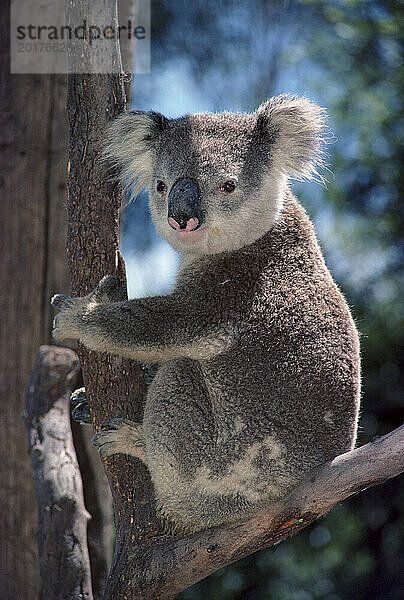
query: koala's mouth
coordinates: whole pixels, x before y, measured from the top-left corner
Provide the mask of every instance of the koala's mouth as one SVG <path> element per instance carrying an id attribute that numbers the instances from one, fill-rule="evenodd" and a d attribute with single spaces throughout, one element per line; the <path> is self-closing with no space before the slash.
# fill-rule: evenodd
<path id="1" fill-rule="evenodd" d="M 177 219 L 181 222 L 179 223 L 173 218 L 170 215 L 168 218 L 168 222 L 171 227 L 178 232 L 192 232 L 199 228 L 200 224 L 198 218 L 183 219 Z"/>
<path id="2" fill-rule="evenodd" d="M 204 226 L 200 227 L 197 225 L 192 230 L 191 228 L 183 229 L 175 228 L 176 238 L 181 242 L 187 244 L 193 244 L 198 242 L 204 237 L 206 228 Z"/>

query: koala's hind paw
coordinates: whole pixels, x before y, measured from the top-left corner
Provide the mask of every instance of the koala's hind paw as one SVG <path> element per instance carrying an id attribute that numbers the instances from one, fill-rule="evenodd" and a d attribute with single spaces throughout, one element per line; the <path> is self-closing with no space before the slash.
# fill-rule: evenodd
<path id="1" fill-rule="evenodd" d="M 115 418 L 105 422 L 101 426 L 101 431 L 93 437 L 92 444 L 98 448 L 100 455 L 105 456 L 110 456 L 114 454 L 121 453 L 133 456 L 140 459 L 147 464 L 143 427 L 139 424 L 129 420 L 119 418 Z"/>
<path id="2" fill-rule="evenodd" d="M 70 399 L 71 409 L 71 413 L 73 420 L 79 423 L 84 424 L 91 423 L 90 411 L 86 395 L 85 387 L 83 387 L 76 390 L 71 394 Z"/>

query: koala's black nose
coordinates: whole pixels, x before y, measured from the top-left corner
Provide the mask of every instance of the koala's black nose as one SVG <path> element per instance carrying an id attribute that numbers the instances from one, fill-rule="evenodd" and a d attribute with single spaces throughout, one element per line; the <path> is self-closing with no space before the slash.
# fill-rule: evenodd
<path id="1" fill-rule="evenodd" d="M 168 222 L 173 229 L 190 230 L 195 230 L 201 226 L 204 221 L 204 215 L 201 206 L 201 196 L 200 189 L 196 181 L 185 179 L 181 179 L 176 182 L 171 189 L 168 198 Z"/>

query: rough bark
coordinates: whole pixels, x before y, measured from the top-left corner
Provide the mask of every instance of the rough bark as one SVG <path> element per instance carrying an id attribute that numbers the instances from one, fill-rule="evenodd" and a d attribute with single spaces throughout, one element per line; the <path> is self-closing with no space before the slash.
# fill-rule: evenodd
<path id="1" fill-rule="evenodd" d="M 122 194 L 117 185 L 107 180 L 105 166 L 98 161 L 105 130 L 111 120 L 124 109 L 125 101 L 122 72 L 115 74 L 99 74 L 91 72 L 94 64 L 91 57 L 83 55 L 82 71 L 89 74 L 69 74 L 68 86 L 67 111 L 69 124 L 68 213 L 69 217 L 68 236 L 68 256 L 71 279 L 71 291 L 73 295 L 83 295 L 92 289 L 105 274 L 117 274 L 125 284 L 124 264 L 118 249 L 118 225 Z M 125 549 L 140 539 L 146 539 L 160 530 L 156 518 L 150 477 L 146 469 L 138 460 L 127 457 L 118 456 L 105 460 L 105 466 L 115 504 L 117 537 L 110 581 L 119 579 L 128 559 Z M 144 384 L 141 369 L 136 363 L 116 357 L 97 354 L 80 347 L 79 354 L 93 422 L 96 428 L 107 418 L 119 416 L 141 421 L 143 408 Z M 91 9 L 105 14 L 99 19 L 108 23 L 116 19 L 116 2 L 92 2 Z M 88 2 L 74 2 L 74 18 L 81 19 L 80 10 L 84 11 L 88 20 Z M 113 61 L 120 65 L 119 45 L 115 44 Z M 119 599 L 107 590 L 105 598 Z M 74 54 L 74 45 L 69 51 Z"/>
<path id="2" fill-rule="evenodd" d="M 41 599 L 46 600 L 92 600 L 90 564 L 87 545 L 87 521 L 90 516 L 85 509 L 80 471 L 73 443 L 70 425 L 70 394 L 78 376 L 80 368 L 77 356 L 72 350 L 50 346 L 41 346 L 26 392 L 26 405 L 25 424 L 34 482 L 39 524 L 38 539 L 39 561 L 42 584 Z"/>
<path id="3" fill-rule="evenodd" d="M 0 597 L 5 600 L 19 598 L 37 600 L 40 586 L 35 533 L 37 524 L 30 467 L 25 448 L 25 435 L 22 419 L 25 388 L 40 344 L 49 343 L 53 317 L 49 299 L 54 292 L 69 293 L 69 280 L 66 247 L 67 220 L 66 209 L 67 120 L 65 110 L 68 77 L 61 75 L 14 75 L 9 72 L 9 39 L 8 6 L 1 11 L 1 112 L 2 116 L 0 182 L 1 190 L 0 213 L 0 248 L 2 264 L 0 272 L 0 306 L 4 321 L 0 338 L 0 440 L 2 456 L 8 456 L 7 461 L 2 461 L 0 472 L 0 494 L 1 516 L 0 520 L 1 558 Z M 89 524 L 89 536 L 96 596 L 99 582 L 104 581 L 109 568 L 108 551 L 112 545 L 112 502 L 105 489 L 108 484 L 95 450 L 82 440 L 84 432 L 76 431 L 77 450 L 83 465 L 91 463 L 91 471 L 84 472 L 87 507 L 93 516 Z"/>
<path id="4" fill-rule="evenodd" d="M 348 453 L 342 455 L 316 469 L 286 497 L 262 511 L 248 520 L 208 530 L 192 536 L 173 538 L 166 536 L 141 543 L 128 550 L 129 560 L 114 586 L 110 597 L 132 600 L 167 600 L 176 597 L 180 592 L 218 569 L 257 551 L 277 543 L 303 528 L 328 512 L 336 504 L 355 494 L 404 472 L 404 425 L 392 432 Z"/>

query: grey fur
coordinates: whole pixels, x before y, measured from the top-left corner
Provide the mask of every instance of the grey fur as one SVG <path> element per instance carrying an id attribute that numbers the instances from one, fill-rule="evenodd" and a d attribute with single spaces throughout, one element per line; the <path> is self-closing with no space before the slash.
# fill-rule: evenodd
<path id="1" fill-rule="evenodd" d="M 321 160 L 321 132 L 325 113 L 307 100 L 284 95 L 267 101 L 253 114 L 197 114 L 170 120 L 153 113 L 127 114 L 116 121 L 109 132 L 106 152 L 130 187 L 149 187 L 152 217 L 158 232 L 180 251 L 183 257 L 174 292 L 166 296 L 122 301 L 117 281 L 106 277 L 91 295 L 75 299 L 56 297 L 54 303 L 61 309 L 55 320 L 55 339 L 77 338 L 91 349 L 123 355 L 147 363 L 162 363 L 149 389 L 142 425 L 116 420 L 96 435 L 95 442 L 104 455 L 123 451 L 144 460 L 150 470 L 162 518 L 174 529 L 191 531 L 240 519 L 284 495 L 315 466 L 353 447 L 356 435 L 359 400 L 359 348 L 357 332 L 347 306 L 324 263 L 310 220 L 287 188 L 287 176 L 310 178 Z M 167 194 L 180 178 L 198 182 L 207 223 L 184 239 L 167 224 Z M 222 183 L 229 180 L 238 183 L 232 194 L 221 191 Z M 156 192 L 157 179 L 166 182 L 166 192 Z"/>

